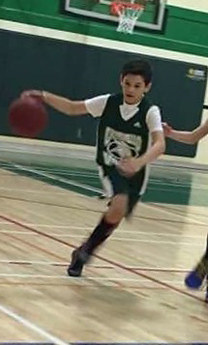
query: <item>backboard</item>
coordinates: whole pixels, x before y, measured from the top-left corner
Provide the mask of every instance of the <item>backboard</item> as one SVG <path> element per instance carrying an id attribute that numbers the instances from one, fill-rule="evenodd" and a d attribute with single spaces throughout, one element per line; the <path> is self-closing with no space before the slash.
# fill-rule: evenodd
<path id="1" fill-rule="evenodd" d="M 99 20 L 105 22 L 109 22 L 118 24 L 118 16 L 112 14 L 111 10 L 112 0 L 65 0 L 64 7 L 65 12 L 66 12 L 90 19 L 92 21 Z M 163 27 L 166 10 L 166 0 L 121 0 L 126 2 L 138 4 L 138 3 L 144 5 L 144 10 L 141 15 L 138 19 L 136 23 L 135 28 L 145 29 L 157 32 L 162 31 Z"/>

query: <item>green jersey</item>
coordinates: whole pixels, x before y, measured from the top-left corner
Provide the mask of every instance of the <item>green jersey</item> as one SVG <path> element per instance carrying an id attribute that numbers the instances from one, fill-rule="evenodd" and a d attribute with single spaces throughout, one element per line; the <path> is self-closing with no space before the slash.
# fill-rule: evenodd
<path id="1" fill-rule="evenodd" d="M 99 165 L 108 166 L 116 165 L 116 164 L 120 159 L 128 157 L 138 157 L 147 151 L 148 147 L 150 144 L 150 133 L 146 121 L 146 116 L 152 104 L 144 97 L 135 110 L 135 114 L 127 120 L 122 117 L 121 113 L 121 109 L 123 102 L 123 94 L 117 94 L 115 95 L 111 95 L 108 99 L 104 110 L 100 118 L 97 136 L 97 153 L 96 160 Z"/>

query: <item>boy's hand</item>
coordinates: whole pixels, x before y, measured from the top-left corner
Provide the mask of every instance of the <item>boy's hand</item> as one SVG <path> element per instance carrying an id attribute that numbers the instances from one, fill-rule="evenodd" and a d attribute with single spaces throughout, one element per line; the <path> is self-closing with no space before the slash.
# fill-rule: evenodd
<path id="1" fill-rule="evenodd" d="M 136 172 L 140 170 L 143 165 L 142 164 L 140 165 L 141 162 L 140 162 L 139 158 L 135 158 L 131 157 L 129 158 L 125 158 L 120 161 L 117 166 L 117 167 L 121 174 L 127 177 L 132 177 Z"/>
<path id="2" fill-rule="evenodd" d="M 165 136 L 168 136 L 166 137 L 170 136 L 173 130 L 173 128 L 167 123 L 163 122 L 162 124 Z"/>
<path id="3" fill-rule="evenodd" d="M 22 98 L 29 97 L 33 97 L 37 98 L 41 101 L 44 101 L 44 95 L 43 91 L 37 90 L 26 90 L 22 92 L 20 96 Z"/>

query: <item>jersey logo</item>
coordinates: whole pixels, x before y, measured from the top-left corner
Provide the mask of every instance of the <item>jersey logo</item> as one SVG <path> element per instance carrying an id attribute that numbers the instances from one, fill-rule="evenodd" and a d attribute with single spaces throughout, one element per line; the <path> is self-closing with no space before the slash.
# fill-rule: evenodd
<path id="1" fill-rule="evenodd" d="M 133 125 L 133 126 L 137 128 L 141 128 L 142 127 L 139 121 L 137 122 Z"/>
<path id="2" fill-rule="evenodd" d="M 135 157 L 135 158 L 139 157 L 140 152 L 142 145 L 142 139 L 139 135 L 133 134 L 124 133 L 113 129 L 114 128 L 107 127 L 105 132 L 104 141 L 104 146 L 103 155 L 105 164 L 109 166 L 112 165 L 116 164 L 120 159 L 131 157 Z"/>

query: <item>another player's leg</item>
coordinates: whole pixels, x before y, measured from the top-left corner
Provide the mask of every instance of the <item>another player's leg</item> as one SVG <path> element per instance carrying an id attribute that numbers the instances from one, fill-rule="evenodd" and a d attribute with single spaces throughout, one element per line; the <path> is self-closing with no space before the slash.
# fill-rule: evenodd
<path id="1" fill-rule="evenodd" d="M 72 255 L 72 259 L 67 271 L 68 275 L 77 277 L 81 275 L 84 265 L 88 262 L 95 251 L 112 233 L 116 228 L 126 213 L 127 203 L 128 197 L 124 194 L 118 194 L 113 197 L 111 204 L 108 210 L 104 215 L 92 233 L 86 241 L 78 248 L 73 251 Z"/>
<path id="2" fill-rule="evenodd" d="M 186 276 L 185 281 L 186 286 L 193 289 L 197 289 L 200 288 L 203 282 L 208 276 L 208 234 L 207 236 L 207 240 L 206 249 L 204 254 L 201 259 L 193 270 Z M 208 291 L 207 294 L 206 298 L 208 299 Z"/>

